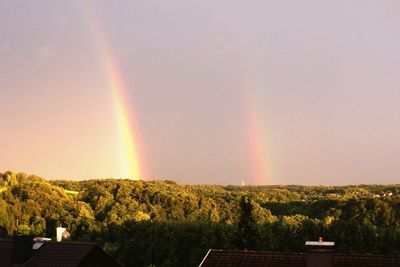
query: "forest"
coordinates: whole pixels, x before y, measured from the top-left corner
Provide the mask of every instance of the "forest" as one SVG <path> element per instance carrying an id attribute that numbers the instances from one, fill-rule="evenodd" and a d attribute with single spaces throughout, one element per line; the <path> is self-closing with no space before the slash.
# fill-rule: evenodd
<path id="1" fill-rule="evenodd" d="M 0 174 L 0 237 L 8 238 L 17 233 L 38 236 L 54 237 L 56 226 L 64 226 L 71 234 L 71 240 L 93 241 L 126 266 L 198 266 L 209 248 L 302 252 L 305 240 L 317 240 L 320 235 L 326 240 L 336 242 L 336 251 L 346 253 L 400 254 L 400 185 L 308 186 L 291 185 L 283 186 L 229 186 L 207 185 L 181 185 L 171 180 L 141 181 L 122 179 L 109 179 L 78 181 L 58 180 L 46 180 L 38 176 L 8 171 Z"/>

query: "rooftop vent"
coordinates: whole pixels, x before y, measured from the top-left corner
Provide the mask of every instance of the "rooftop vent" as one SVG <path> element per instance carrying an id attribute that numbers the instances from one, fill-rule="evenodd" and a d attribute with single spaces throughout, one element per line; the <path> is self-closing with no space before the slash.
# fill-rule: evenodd
<path id="1" fill-rule="evenodd" d="M 42 247 L 45 242 L 50 242 L 51 240 L 51 238 L 40 237 L 36 237 L 33 239 L 34 243 L 32 247 L 33 250 L 38 250 Z"/>

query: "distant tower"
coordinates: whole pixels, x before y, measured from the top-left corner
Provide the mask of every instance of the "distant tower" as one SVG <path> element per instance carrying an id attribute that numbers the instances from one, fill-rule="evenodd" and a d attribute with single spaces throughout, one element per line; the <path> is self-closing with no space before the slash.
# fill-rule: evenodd
<path id="1" fill-rule="evenodd" d="M 242 181 L 242 186 L 245 186 L 245 181 Z"/>

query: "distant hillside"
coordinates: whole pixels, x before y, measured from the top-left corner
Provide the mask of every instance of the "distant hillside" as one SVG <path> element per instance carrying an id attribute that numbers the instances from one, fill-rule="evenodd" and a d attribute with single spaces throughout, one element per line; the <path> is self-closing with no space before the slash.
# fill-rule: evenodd
<path id="1" fill-rule="evenodd" d="M 61 224 L 71 232 L 71 238 L 75 240 L 90 240 L 95 241 L 113 255 L 129 266 L 147 266 L 151 264 L 158 266 L 196 266 L 200 259 L 209 248 L 248 248 L 246 249 L 301 251 L 305 240 L 314 239 L 321 235 L 338 243 L 337 249 L 343 252 L 400 253 L 400 185 L 320 186 L 248 186 L 180 185 L 172 181 L 138 181 L 113 179 L 80 181 L 47 181 L 37 176 L 20 173 L 6 172 L 0 174 L 0 237 L 10 236 L 16 232 L 41 236 L 54 237 L 55 227 Z"/>

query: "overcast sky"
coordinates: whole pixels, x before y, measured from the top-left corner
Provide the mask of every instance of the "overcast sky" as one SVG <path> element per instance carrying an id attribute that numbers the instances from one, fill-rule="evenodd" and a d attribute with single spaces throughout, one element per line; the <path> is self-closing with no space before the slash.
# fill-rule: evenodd
<path id="1" fill-rule="evenodd" d="M 106 42 L 111 56 L 117 63 L 127 89 L 130 115 L 138 121 L 134 132 L 139 138 L 141 165 L 146 179 L 171 179 L 181 183 L 246 184 L 329 184 L 400 183 L 400 2 L 396 0 L 276 1 L 195 0 L 97 1 L 11 1 L 0 1 L 0 171 L 13 170 L 40 175 L 46 178 L 82 179 L 112 177 L 121 177 L 121 164 L 118 160 L 118 132 L 115 122 L 115 113 L 107 83 L 101 42 Z M 94 23 L 101 29 L 103 41 L 99 41 L 93 28 Z"/>

